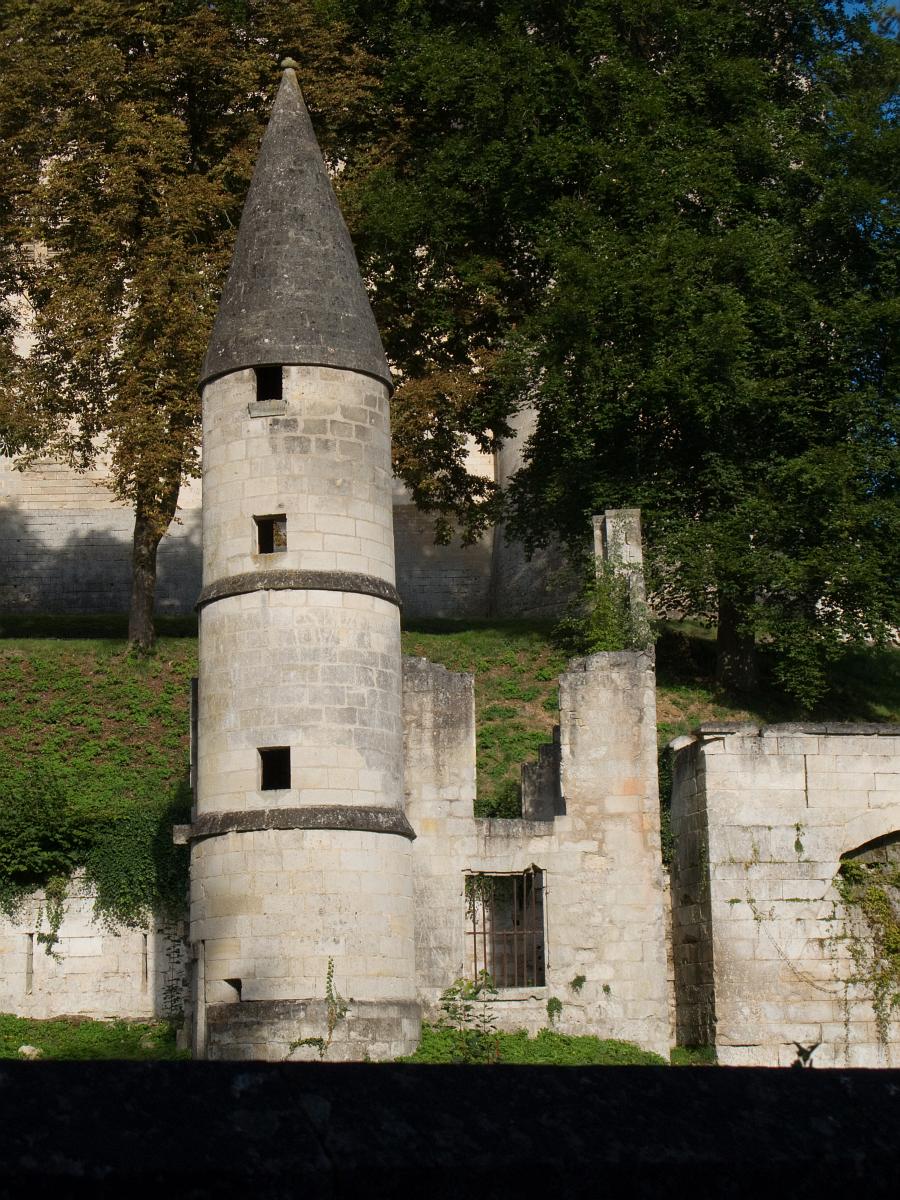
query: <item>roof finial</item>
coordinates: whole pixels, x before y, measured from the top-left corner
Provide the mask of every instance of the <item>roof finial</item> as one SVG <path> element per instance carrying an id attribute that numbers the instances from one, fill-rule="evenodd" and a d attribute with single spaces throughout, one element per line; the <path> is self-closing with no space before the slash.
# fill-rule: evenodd
<path id="1" fill-rule="evenodd" d="M 299 68 L 299 64 L 291 57 L 286 57 L 280 62 L 280 67 L 282 70 L 291 69 L 297 70 Z"/>

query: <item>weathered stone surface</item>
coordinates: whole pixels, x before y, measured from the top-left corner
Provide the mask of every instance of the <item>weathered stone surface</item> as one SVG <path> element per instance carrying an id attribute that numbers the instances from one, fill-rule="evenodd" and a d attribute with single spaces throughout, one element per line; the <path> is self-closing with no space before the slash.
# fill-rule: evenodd
<path id="1" fill-rule="evenodd" d="M 228 596 L 247 594 L 258 591 L 310 590 L 343 592 L 376 596 L 400 607 L 401 601 L 397 589 L 382 579 L 358 573 L 337 571 L 291 570 L 273 570 L 246 573 L 221 579 L 203 587 L 197 601 L 198 608 Z"/>
<path id="2" fill-rule="evenodd" d="M 381 809 L 350 806 L 345 807 L 329 805 L 300 808 L 270 808 L 206 813 L 188 826 L 179 826 L 184 842 L 235 832 L 245 832 L 272 829 L 317 829 L 350 830 L 398 835 L 413 841 L 415 834 L 404 814 L 396 809 L 386 808 Z"/>
<path id="3" fill-rule="evenodd" d="M 42 1019 L 68 1014 L 97 1018 L 150 1018 L 164 1015 L 173 1005 L 177 1007 L 183 996 L 187 955 L 182 927 L 155 922 L 144 928 L 122 928 L 115 932 L 94 918 L 95 891 L 78 872 L 68 884 L 62 920 L 54 943 L 48 943 L 50 932 L 45 894 L 40 890 L 23 899 L 14 917 L 0 915 L 0 1011 Z"/>
<path id="4" fill-rule="evenodd" d="M 201 373 L 201 387 L 216 376 L 263 364 L 314 364 L 360 371 L 391 386 L 390 374 L 350 239 L 331 186 L 294 71 L 285 70 L 263 141 L 240 223 L 233 260 L 219 304 L 217 317 Z"/>
<path id="5" fill-rule="evenodd" d="M 900 830 L 900 794 L 890 781 L 900 766 L 900 746 L 896 726 L 813 723 L 761 727 L 707 723 L 692 742 L 676 752 L 671 815 L 676 854 L 673 870 L 673 925 L 678 1037 L 680 1044 L 715 1044 L 720 1062 L 729 1065 L 789 1065 L 799 1059 L 800 1047 L 813 1047 L 813 1066 L 890 1066 L 900 1052 L 900 1023 L 891 1012 L 887 1031 L 877 1032 L 871 987 L 854 956 L 852 933 L 870 937 L 844 909 L 834 883 L 843 856 Z"/>
<path id="6" fill-rule="evenodd" d="M 474 697 L 472 676 L 454 675 L 422 659 L 404 659 L 404 695 L 406 811 L 418 835 L 412 849 L 416 894 L 416 978 L 420 998 L 428 1013 L 437 1016 L 440 994 L 459 975 L 474 975 L 471 923 L 467 923 L 465 875 L 518 873 L 536 866 L 545 878 L 546 967 L 544 985 L 501 989 L 492 1009 L 500 1027 L 536 1031 L 548 1023 L 547 1003 L 551 996 L 563 1002 L 556 1026 L 565 1033 L 589 1033 L 630 1040 L 665 1055 L 670 1039 L 665 933 L 667 896 L 660 860 L 653 656 L 622 651 L 577 661 L 561 678 L 560 791 L 562 811 L 541 820 L 475 820 L 472 805 L 475 781 Z"/>

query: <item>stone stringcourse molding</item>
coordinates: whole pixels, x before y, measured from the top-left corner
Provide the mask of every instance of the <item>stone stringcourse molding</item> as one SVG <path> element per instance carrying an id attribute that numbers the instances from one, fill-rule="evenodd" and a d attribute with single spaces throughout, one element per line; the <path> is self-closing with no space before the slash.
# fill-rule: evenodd
<path id="1" fill-rule="evenodd" d="M 267 590 L 312 590 L 356 593 L 380 598 L 401 608 L 402 604 L 399 593 L 392 583 L 378 577 L 360 573 L 336 571 L 282 569 L 244 573 L 217 580 L 202 589 L 195 607 L 199 609 L 212 602 L 231 596 Z"/>
<path id="2" fill-rule="evenodd" d="M 269 830 L 317 829 L 358 831 L 398 835 L 414 841 L 416 834 L 402 811 L 391 808 L 344 806 L 311 806 L 303 808 L 270 808 L 251 810 L 213 812 L 200 815 L 190 825 L 176 825 L 173 830 L 173 839 L 176 844 L 187 844 L 192 841 L 233 832 L 251 832 Z"/>

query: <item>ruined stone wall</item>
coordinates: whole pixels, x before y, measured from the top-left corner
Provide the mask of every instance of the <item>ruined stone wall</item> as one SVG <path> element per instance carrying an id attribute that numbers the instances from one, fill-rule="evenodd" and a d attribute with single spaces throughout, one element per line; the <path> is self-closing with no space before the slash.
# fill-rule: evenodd
<path id="1" fill-rule="evenodd" d="M 123 928 L 114 933 L 94 918 L 94 892 L 78 875 L 69 883 L 63 918 L 54 941 L 41 941 L 38 937 L 51 938 L 46 898 L 42 891 L 36 891 L 23 902 L 14 919 L 0 916 L 0 1011 L 41 1019 L 70 1015 L 98 1018 L 154 1018 L 180 1012 L 185 998 L 185 946 L 178 929 L 152 925 L 143 930 Z"/>
<path id="2" fill-rule="evenodd" d="M 878 1034 L 866 969 L 853 960 L 860 922 L 844 910 L 834 883 L 843 856 L 900 829 L 900 728 L 889 726 L 793 725 L 763 727 L 703 725 L 694 742 L 677 750 L 672 824 L 679 841 L 673 885 L 680 1040 L 714 1040 L 720 1062 L 730 1065 L 789 1065 L 798 1061 L 798 1046 L 813 1047 L 814 1066 L 895 1066 L 900 1054 L 900 1021 L 892 1020 L 886 1039 Z M 715 996 L 709 997 L 709 964 Z"/>
<path id="3" fill-rule="evenodd" d="M 473 680 L 420 660 L 404 660 L 404 703 L 407 814 L 417 835 L 413 850 L 416 908 L 416 970 L 420 997 L 427 1012 L 437 1016 L 440 993 L 458 977 L 473 975 L 465 883 L 466 874 L 524 872 L 533 866 L 543 871 L 546 950 L 546 985 L 503 989 L 493 1009 L 502 1028 L 536 1030 L 549 1024 L 547 1004 L 552 997 L 563 1003 L 556 1027 L 563 1031 L 626 1039 L 666 1055 L 669 1047 L 669 1024 L 666 980 L 664 886 L 660 859 L 653 660 L 650 654 L 621 652 L 575 661 L 561 679 L 561 788 L 564 811 L 549 820 L 481 820 L 473 817 L 475 770 Z"/>

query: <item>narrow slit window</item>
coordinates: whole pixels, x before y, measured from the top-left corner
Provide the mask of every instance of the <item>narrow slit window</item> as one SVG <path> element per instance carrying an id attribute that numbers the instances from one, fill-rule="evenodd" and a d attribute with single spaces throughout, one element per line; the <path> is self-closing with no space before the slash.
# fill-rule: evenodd
<path id="1" fill-rule="evenodd" d="M 283 513 L 274 515 L 255 517 L 257 552 L 261 554 L 267 554 L 284 552 L 287 548 L 287 540 L 286 517 Z"/>
<path id="2" fill-rule="evenodd" d="M 275 748 L 261 748 L 259 752 L 261 768 L 261 790 L 279 790 L 291 788 L 290 747 L 277 747 Z"/>
<path id="3" fill-rule="evenodd" d="M 475 980 L 485 971 L 498 989 L 518 987 L 537 987 L 545 985 L 544 872 L 533 866 L 524 872 L 492 875 L 468 874 L 465 881 L 466 919 L 472 976 Z"/>
<path id="4" fill-rule="evenodd" d="M 256 402 L 263 402 L 283 399 L 283 369 L 281 365 L 275 366 L 261 366 L 255 368 L 256 384 Z"/>

